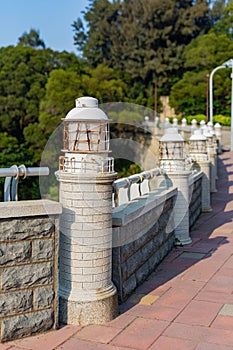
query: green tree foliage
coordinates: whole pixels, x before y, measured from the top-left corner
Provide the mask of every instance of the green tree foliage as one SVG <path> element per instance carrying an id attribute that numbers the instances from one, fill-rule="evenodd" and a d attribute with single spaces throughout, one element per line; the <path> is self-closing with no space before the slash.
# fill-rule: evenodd
<path id="1" fill-rule="evenodd" d="M 82 65 L 79 60 L 75 55 L 64 52 L 60 53 L 49 49 L 44 49 L 38 50 L 28 46 L 21 45 L 15 47 L 11 46 L 0 49 L 0 166 L 4 167 L 22 163 L 28 166 L 39 165 L 41 153 L 48 137 L 49 133 L 54 126 L 52 122 L 54 117 L 56 119 L 53 114 L 48 116 L 45 114 L 48 107 L 44 98 L 46 94 L 46 85 L 51 72 L 55 72 L 61 68 L 69 72 L 71 65 L 73 74 L 76 76 L 82 71 Z M 28 198 L 39 197 L 39 187 L 35 183 L 37 179 L 28 179 L 22 182 L 22 188 L 21 199 L 24 193 L 28 193 Z M 49 132 L 45 133 L 46 128 L 41 128 L 47 123 Z M 31 196 L 27 187 L 28 183 L 32 189 Z M 60 85 L 63 79 L 61 75 Z M 65 97 L 61 93 L 64 102 Z"/>
<path id="2" fill-rule="evenodd" d="M 79 19 L 73 25 L 75 33 L 74 39 L 78 49 L 83 51 L 83 54 L 93 66 L 103 62 L 109 66 L 117 68 L 122 72 L 127 73 L 130 78 L 130 85 L 134 86 L 135 83 L 139 82 L 147 87 L 155 80 L 163 87 L 169 86 L 183 74 L 183 63 L 182 56 L 185 46 L 202 31 L 207 31 L 210 26 L 209 9 L 207 1 L 201 0 L 194 1 L 190 0 L 181 1 L 167 0 L 162 1 L 158 0 L 126 0 L 122 1 L 94 0 L 85 13 L 85 20 L 88 26 L 88 31 L 84 32 L 84 27 Z"/>
<path id="3" fill-rule="evenodd" d="M 188 45 L 185 51 L 185 67 L 188 71 L 184 74 L 183 78 L 172 87 L 170 97 L 170 105 L 175 108 L 177 113 L 181 113 L 185 115 L 194 115 L 200 113 L 205 114 L 206 102 L 207 75 L 217 66 L 221 65 L 225 61 L 231 57 L 233 57 L 233 41 L 229 39 L 226 34 L 217 35 L 211 31 L 209 34 L 199 36 Z M 230 104 L 231 86 L 230 73 L 229 69 L 223 69 L 214 75 L 214 113 L 230 115 Z"/>
<path id="4" fill-rule="evenodd" d="M 94 96 L 98 99 L 100 103 L 114 102 L 123 101 L 127 98 L 127 84 L 120 79 L 112 68 L 107 67 L 100 63 L 96 68 L 92 69 L 88 69 L 86 73 L 82 78 L 84 91 L 87 95 Z"/>
<path id="5" fill-rule="evenodd" d="M 118 101 L 124 98 L 124 94 L 126 90 L 126 84 L 116 77 L 113 69 L 100 65 L 93 69 L 88 69 L 80 75 L 75 71 L 75 67 L 67 69 L 56 69 L 51 72 L 45 87 L 45 94 L 40 103 L 39 117 L 38 122 L 29 124 L 24 130 L 24 136 L 29 145 L 29 149 L 33 160 L 38 163 L 41 157 L 41 153 L 50 135 L 61 123 L 61 119 L 65 117 L 69 110 L 71 110 L 74 106 L 75 98 L 86 95 L 98 98 L 100 103 L 104 103 Z"/>
<path id="6" fill-rule="evenodd" d="M 233 40 L 233 3 L 231 0 L 226 7 L 223 3 L 221 9 L 221 14 L 215 26 L 211 29 L 214 33 L 219 34 L 226 34 L 229 38 L 229 39 Z"/>
<path id="7" fill-rule="evenodd" d="M 11 47 L 12 46 L 0 49 L 0 129 L 5 131 L 21 140 L 24 127 L 30 122 L 35 122 L 38 117 L 38 108 L 40 99 L 44 93 L 44 87 L 47 80 L 47 72 L 53 68 L 48 66 L 47 65 L 45 55 L 50 55 L 50 51 L 37 51 L 29 47 L 21 47 L 23 46 Z M 44 69 L 44 62 L 46 65 L 46 69 Z"/>
<path id="8" fill-rule="evenodd" d="M 83 52 L 83 56 L 87 58 L 89 63 L 94 67 L 101 63 L 105 62 L 105 60 L 109 60 L 111 52 L 110 50 L 112 41 L 112 35 L 116 34 L 115 31 L 115 26 L 114 24 L 117 18 L 120 7 L 120 0 L 110 2 L 109 0 L 93 0 L 89 2 L 92 3 L 85 14 L 85 20 L 88 26 L 88 32 L 86 33 L 84 26 L 80 18 L 77 19 L 72 25 L 74 32 L 74 42 L 77 47 L 79 51 Z"/>
<path id="9" fill-rule="evenodd" d="M 22 35 L 18 40 L 18 44 L 23 46 L 35 48 L 40 48 L 44 49 L 45 48 L 45 44 L 43 40 L 40 37 L 40 32 L 34 29 L 31 29 L 29 33 L 25 32 Z"/>

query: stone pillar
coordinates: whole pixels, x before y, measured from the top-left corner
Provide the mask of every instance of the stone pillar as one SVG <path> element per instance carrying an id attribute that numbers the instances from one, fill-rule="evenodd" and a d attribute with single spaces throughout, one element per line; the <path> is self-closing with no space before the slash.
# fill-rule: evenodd
<path id="1" fill-rule="evenodd" d="M 55 174 L 60 184 L 60 201 L 63 206 L 63 212 L 60 218 L 60 284 L 59 288 L 60 306 L 60 319 L 61 323 L 77 325 L 102 324 L 114 318 L 118 312 L 117 296 L 116 289 L 111 280 L 112 268 L 112 184 L 116 177 L 113 167 L 113 159 L 108 157 L 109 149 L 109 130 L 108 119 L 104 112 L 98 108 L 98 101 L 90 97 L 83 97 L 76 100 L 76 107 L 69 112 L 64 120 L 64 148 L 65 156 L 60 157 L 59 171 Z"/>
<path id="2" fill-rule="evenodd" d="M 211 163 L 208 161 L 200 161 L 199 159 L 198 163 L 202 172 L 203 172 L 202 183 L 202 212 L 211 212 L 212 210 L 210 202 L 210 177 Z"/>
<path id="3" fill-rule="evenodd" d="M 174 209 L 174 220 L 175 228 L 174 226 L 176 241 L 176 245 L 183 245 L 190 244 L 192 241 L 189 234 L 189 176 L 191 175 L 191 171 L 186 170 L 185 155 L 184 139 L 178 132 L 177 128 L 171 128 L 166 130 L 166 132 L 160 140 L 160 166 L 163 171 L 165 171 L 169 182 L 172 182 L 173 186 L 177 187 L 178 193 Z"/>
<path id="4" fill-rule="evenodd" d="M 181 172 L 171 172 L 167 173 L 168 177 L 170 178 L 172 182 L 174 187 L 177 187 L 178 193 L 175 205 L 174 217 L 175 231 L 176 245 L 186 245 L 192 243 L 189 233 L 189 178 L 192 172 L 188 171 L 183 171 Z"/>
<path id="5" fill-rule="evenodd" d="M 207 147 L 207 137 L 203 135 L 201 130 L 194 130 L 194 134 L 190 138 L 189 144 L 190 150 L 189 155 L 193 162 L 192 170 L 197 171 L 203 171 L 202 184 L 202 212 L 211 212 L 210 197 L 210 179 L 211 163 L 208 158 Z"/>
<path id="6" fill-rule="evenodd" d="M 223 153 L 222 152 L 222 138 L 221 125 L 218 123 L 217 122 L 214 126 L 215 133 L 217 141 L 217 147 L 218 145 L 217 152 L 219 154 Z"/>
<path id="7" fill-rule="evenodd" d="M 197 130 L 197 120 L 195 119 L 194 118 L 191 122 L 191 134 L 194 134 L 194 131 Z"/>
<path id="8" fill-rule="evenodd" d="M 154 119 L 154 135 L 158 135 L 159 134 L 159 130 L 160 126 L 159 127 L 160 119 L 160 118 L 156 116 Z"/>
<path id="9" fill-rule="evenodd" d="M 209 134 L 207 134 L 208 141 L 207 146 L 207 151 L 209 160 L 211 164 L 210 171 L 210 192 L 217 192 L 216 186 L 217 170 L 217 164 L 216 151 L 216 147 L 213 140 L 213 136 Z"/>
<path id="10" fill-rule="evenodd" d="M 94 324 L 102 324 L 116 317 L 118 308 L 117 302 L 116 289 L 111 281 L 112 263 L 112 183 L 116 178 L 115 174 L 100 174 L 95 177 L 84 174 L 79 174 L 59 173 L 57 176 L 60 183 L 60 201 L 63 205 L 63 213 L 60 218 L 60 286 L 59 290 L 60 302 L 60 321 L 66 324 L 81 325 Z"/>

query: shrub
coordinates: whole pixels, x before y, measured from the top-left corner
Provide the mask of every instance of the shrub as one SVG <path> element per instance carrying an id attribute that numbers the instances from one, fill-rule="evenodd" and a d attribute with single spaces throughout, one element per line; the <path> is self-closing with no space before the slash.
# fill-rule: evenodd
<path id="1" fill-rule="evenodd" d="M 219 123 L 222 126 L 231 126 L 231 117 L 220 115 L 215 115 L 213 118 L 214 125 L 215 123 Z"/>

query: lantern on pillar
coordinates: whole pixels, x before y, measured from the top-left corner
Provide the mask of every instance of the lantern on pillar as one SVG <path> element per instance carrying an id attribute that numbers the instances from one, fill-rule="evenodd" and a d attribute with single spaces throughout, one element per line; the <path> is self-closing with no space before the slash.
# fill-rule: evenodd
<path id="1" fill-rule="evenodd" d="M 98 106 L 98 100 L 91 97 L 81 97 L 76 100 L 76 106 L 67 115 L 63 120 L 64 126 L 64 133 L 63 137 L 64 143 L 64 150 L 65 156 L 60 157 L 60 170 L 68 172 L 106 172 L 113 171 L 113 159 L 108 157 L 109 149 L 109 121 L 106 115 Z"/>
<path id="2" fill-rule="evenodd" d="M 160 139 L 159 144 L 160 166 L 163 170 L 170 172 L 175 172 L 181 170 L 185 170 L 186 166 L 185 165 L 185 141 L 183 137 L 179 134 L 177 128 L 168 128 L 165 133 L 163 137 Z"/>
<path id="3" fill-rule="evenodd" d="M 190 157 L 196 161 L 206 161 L 208 160 L 207 149 L 207 139 L 205 135 L 204 136 L 202 132 L 199 128 L 198 130 L 195 130 L 193 135 L 190 137 L 189 144 L 189 153 Z"/>
<path id="4" fill-rule="evenodd" d="M 109 148 L 109 121 L 104 112 L 98 108 L 98 100 L 91 97 L 81 97 L 76 100 L 76 107 L 69 112 L 64 120 L 64 156 L 60 157 L 60 165 L 56 175 L 59 182 L 59 199 L 63 206 L 63 210 L 59 222 L 60 233 L 59 290 L 59 316 L 61 322 L 76 325 L 84 325 L 96 323 L 102 324 L 114 318 L 117 314 L 117 294 L 116 289 L 111 280 L 112 274 L 112 184 L 115 180 L 117 175 L 113 169 L 113 158 L 108 158 Z"/>

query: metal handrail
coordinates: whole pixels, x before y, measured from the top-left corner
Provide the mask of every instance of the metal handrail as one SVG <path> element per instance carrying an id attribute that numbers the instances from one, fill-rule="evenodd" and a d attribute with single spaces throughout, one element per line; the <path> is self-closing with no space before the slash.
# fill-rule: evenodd
<path id="1" fill-rule="evenodd" d="M 18 181 L 20 176 L 24 179 L 28 176 L 45 176 L 49 175 L 49 168 L 47 167 L 34 167 L 28 168 L 24 166 L 26 165 L 20 165 L 19 167 L 15 165 L 11 166 L 13 167 L 7 168 L 0 168 L 0 177 L 5 177 L 4 188 L 4 201 L 17 201 L 18 199 Z"/>

